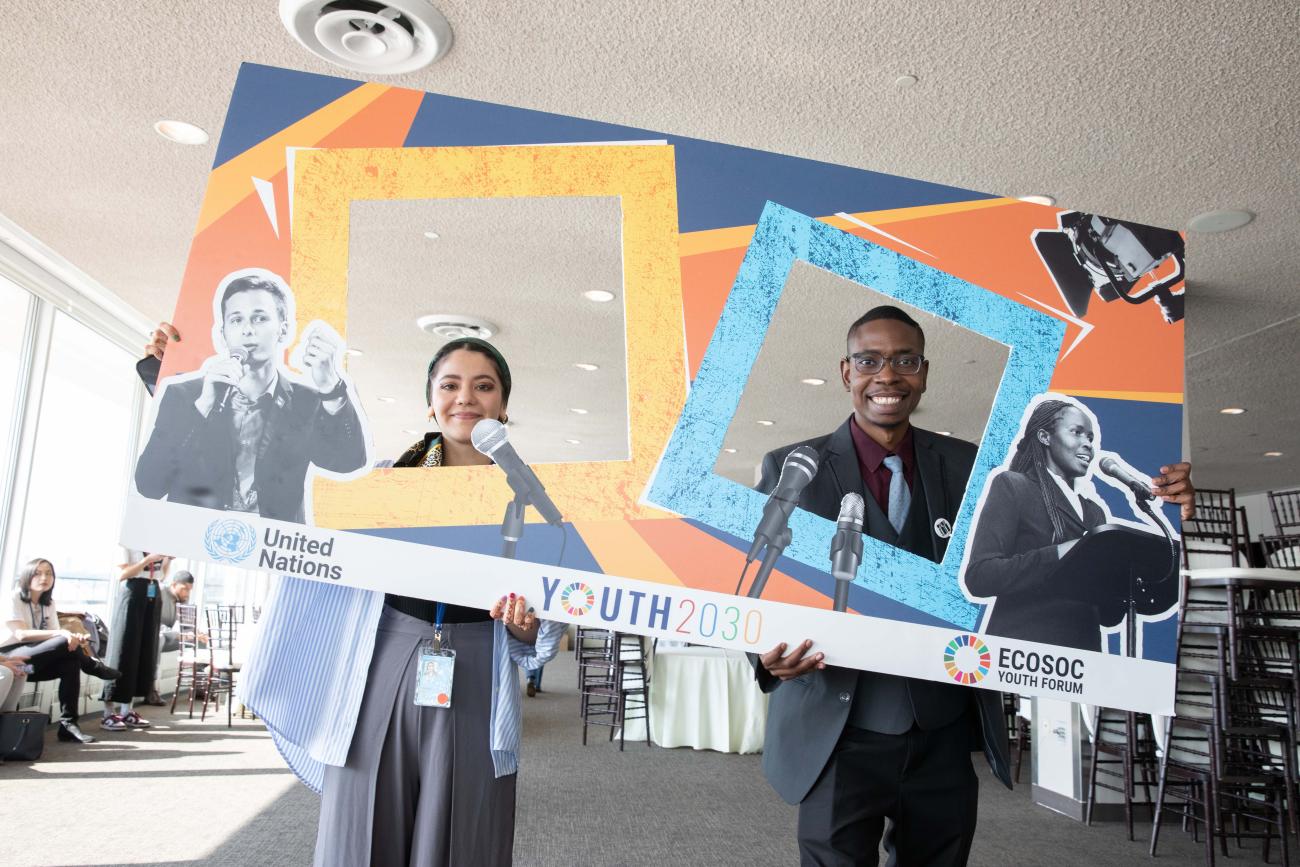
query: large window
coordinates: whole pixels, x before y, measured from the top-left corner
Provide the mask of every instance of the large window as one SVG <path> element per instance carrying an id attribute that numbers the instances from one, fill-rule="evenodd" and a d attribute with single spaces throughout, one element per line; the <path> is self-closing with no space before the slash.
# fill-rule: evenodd
<path id="1" fill-rule="evenodd" d="M 55 313 L 19 549 L 19 563 L 38 556 L 52 561 L 58 575 L 55 597 L 61 609 L 83 608 L 106 617 L 111 588 L 123 553 L 117 541 L 136 420 L 132 412 L 137 384 L 132 357 L 107 339 L 62 313 Z"/>
<path id="2" fill-rule="evenodd" d="M 29 309 L 32 303 L 32 295 L 0 277 L 0 490 L 8 490 L 8 459 L 13 447 L 15 430 L 18 419 L 16 410 L 22 377 Z"/>

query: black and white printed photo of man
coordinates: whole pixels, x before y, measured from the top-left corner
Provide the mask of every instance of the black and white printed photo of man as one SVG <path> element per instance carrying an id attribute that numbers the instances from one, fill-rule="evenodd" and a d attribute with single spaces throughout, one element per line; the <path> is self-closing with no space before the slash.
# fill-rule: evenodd
<path id="1" fill-rule="evenodd" d="M 216 350 L 196 373 L 182 374 L 166 381 L 153 430 L 136 466 L 135 481 L 139 494 L 151 498 L 302 523 L 307 520 L 305 504 L 312 467 L 340 477 L 367 466 L 367 441 L 354 394 L 339 368 L 345 345 L 337 333 L 322 321 L 307 325 L 290 361 L 307 375 L 296 377 L 283 365 L 284 351 L 295 335 L 293 296 L 282 279 L 267 270 L 249 269 L 230 274 L 220 283 L 214 296 L 213 344 Z"/>

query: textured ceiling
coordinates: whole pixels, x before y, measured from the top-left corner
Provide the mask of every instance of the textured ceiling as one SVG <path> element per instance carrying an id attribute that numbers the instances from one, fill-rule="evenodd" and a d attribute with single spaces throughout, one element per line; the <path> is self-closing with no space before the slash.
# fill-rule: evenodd
<path id="1" fill-rule="evenodd" d="M 628 458 L 627 393 L 622 282 L 621 211 L 617 198 L 514 199 L 354 202 L 350 229 L 348 345 L 364 352 L 347 362 L 369 420 L 378 458 L 396 458 L 427 428 L 423 375 L 434 352 L 447 341 L 419 330 L 415 319 L 426 314 L 465 314 L 492 322 L 498 328 L 492 339 L 511 367 L 510 440 L 528 462 L 624 460 Z M 581 295 L 592 288 L 614 292 L 614 301 L 596 304 Z M 598 365 L 592 373 L 573 367 L 576 362 Z M 437 240 L 424 239 L 423 231 L 436 231 Z"/>
<path id="2" fill-rule="evenodd" d="M 798 4 L 617 2 L 439 3 L 457 37 L 448 57 L 423 72 L 386 79 L 394 84 L 744 145 L 996 193 L 1050 193 L 1066 206 L 1179 228 L 1193 215 L 1213 208 L 1244 207 L 1260 214 L 1254 225 L 1226 235 L 1189 237 L 1188 344 L 1191 439 L 1199 484 L 1253 491 L 1300 483 L 1300 437 L 1297 433 L 1300 246 L 1294 242 L 1300 210 L 1300 41 L 1300 4 L 1287 0 L 1144 3 L 1098 0 L 1079 10 L 1054 3 L 809 2 Z M 215 145 L 187 149 L 162 140 L 151 128 L 160 117 L 187 119 L 217 134 L 240 60 L 350 76 L 306 54 L 281 28 L 275 0 L 210 3 L 9 0 L 1 42 L 0 211 L 153 320 L 170 313 Z M 1246 405 L 1244 417 L 1219 416 L 1220 406 Z M 916 87 L 895 89 L 895 77 L 917 75 Z M 1260 456 L 1270 448 L 1287 452 L 1280 460 Z"/>
<path id="3" fill-rule="evenodd" d="M 746 485 L 754 485 L 763 454 L 781 446 L 829 433 L 840 425 L 852 411 L 852 403 L 840 380 L 839 359 L 844 355 L 847 327 L 868 309 L 882 303 L 903 307 L 923 327 L 930 366 L 926 392 L 913 415 L 916 425 L 974 442 L 981 440 L 1009 351 L 1006 346 L 809 264 L 796 261 L 785 284 L 770 325 L 727 433 L 714 472 Z M 803 379 L 825 379 L 824 385 L 807 385 Z"/>

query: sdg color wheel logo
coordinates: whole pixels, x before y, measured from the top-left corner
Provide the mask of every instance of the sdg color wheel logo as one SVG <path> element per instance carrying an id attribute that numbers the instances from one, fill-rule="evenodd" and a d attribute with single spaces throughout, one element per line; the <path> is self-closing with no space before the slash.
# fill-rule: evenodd
<path id="1" fill-rule="evenodd" d="M 944 649 L 943 660 L 946 671 L 951 678 L 958 683 L 969 685 L 979 683 L 988 673 L 991 662 L 991 655 L 987 646 L 976 636 L 968 634 L 961 634 L 953 638 Z"/>
<path id="2" fill-rule="evenodd" d="M 255 529 L 248 523 L 234 519 L 217 519 L 209 524 L 204 536 L 204 545 L 209 555 L 219 562 L 239 563 L 247 559 L 255 551 L 257 538 Z"/>
<path id="3" fill-rule="evenodd" d="M 560 602 L 565 611 L 573 616 L 583 616 L 593 608 L 595 600 L 594 592 L 589 586 L 581 582 L 573 582 L 562 589 Z"/>

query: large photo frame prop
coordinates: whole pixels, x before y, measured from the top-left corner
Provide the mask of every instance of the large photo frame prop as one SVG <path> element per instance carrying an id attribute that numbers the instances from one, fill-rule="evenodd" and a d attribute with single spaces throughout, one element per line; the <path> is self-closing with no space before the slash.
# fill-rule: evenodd
<path id="1" fill-rule="evenodd" d="M 962 596 L 957 581 L 976 500 L 989 471 L 1002 460 L 1026 403 L 1049 384 L 1066 326 L 1059 321 L 917 261 L 773 203 L 766 204 L 745 259 L 648 496 L 649 501 L 743 539 L 759 524 L 767 497 L 714 474 L 712 467 L 792 265 L 800 259 L 907 303 L 932 312 L 1011 348 L 973 471 L 943 561 L 935 564 L 886 542 L 866 536 L 856 584 L 966 629 L 976 626 L 980 610 Z M 798 509 L 789 521 L 793 539 L 784 556 L 824 570 L 836 524 Z"/>
<path id="2" fill-rule="evenodd" d="M 979 633 L 988 600 L 963 593 L 959 572 L 982 495 L 1003 465 L 1030 404 L 1050 392 L 1078 402 L 1105 432 L 1107 447 L 1138 475 L 1153 475 L 1180 455 L 1183 395 L 1182 248 L 1179 233 L 927 182 L 642 129 L 245 63 L 240 72 L 205 194 L 173 321 L 186 339 L 166 352 L 163 379 L 193 372 L 212 354 L 213 290 L 231 273 L 257 268 L 287 279 L 303 323 L 318 322 L 347 339 L 349 203 L 446 198 L 618 196 L 621 204 L 630 450 L 628 460 L 536 465 L 537 474 L 564 511 L 567 546 L 544 527 L 524 534 L 516 560 L 502 559 L 499 525 L 511 492 L 497 468 L 442 468 L 434 474 L 372 468 L 352 479 L 313 478 L 310 524 L 286 522 L 131 495 L 121 537 L 130 546 L 357 587 L 486 607 L 504 592 L 525 592 L 545 618 L 752 652 L 813 637 L 831 664 L 1157 713 L 1171 710 L 1177 617 L 1170 611 L 1144 617 L 1132 642 L 1110 633 L 1098 652 Z M 764 497 L 713 472 L 728 423 L 793 261 L 805 262 L 1006 345 L 1008 358 L 945 555 L 938 564 L 867 539 L 845 611 L 833 611 L 826 545 L 834 524 L 796 509 L 792 544 L 774 567 L 762 598 L 737 597 L 735 586 Z M 1014 659 L 1066 667 L 1067 677 L 1013 678 Z M 1132 512 L 1123 492 L 1107 482 L 1094 491 L 1120 521 Z M 1176 539 L 1177 509 L 1163 505 L 1163 518 Z M 1145 347 L 1142 363 L 1132 362 L 1133 345 Z M 756 467 L 760 451 L 736 457 Z"/>
<path id="3" fill-rule="evenodd" d="M 684 399 L 686 377 L 680 324 L 682 315 L 676 247 L 676 207 L 671 146 L 571 147 L 329 149 L 300 153 L 295 192 L 293 275 L 298 284 L 311 288 L 299 306 L 310 305 L 311 316 L 342 322 L 346 317 L 350 207 L 352 201 L 451 198 L 618 196 L 622 204 L 626 352 L 629 359 L 656 359 L 655 363 L 628 364 L 630 460 L 537 465 L 536 473 L 569 521 L 608 521 L 660 517 L 663 513 L 638 504 L 639 490 L 649 476 Z M 432 482 L 427 474 L 380 471 L 344 485 L 317 484 L 318 523 L 336 528 L 498 525 L 503 505 L 513 496 L 501 472 L 447 467 Z"/>

